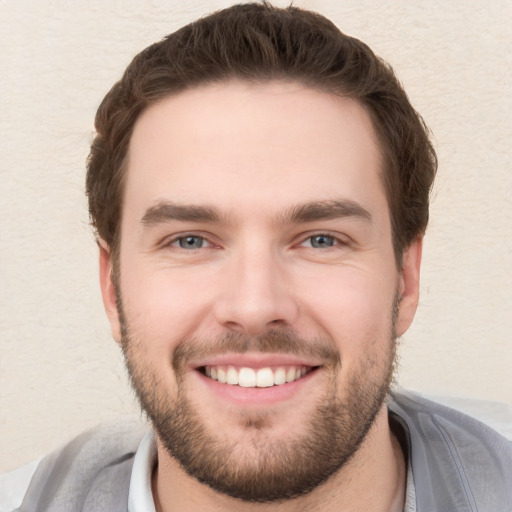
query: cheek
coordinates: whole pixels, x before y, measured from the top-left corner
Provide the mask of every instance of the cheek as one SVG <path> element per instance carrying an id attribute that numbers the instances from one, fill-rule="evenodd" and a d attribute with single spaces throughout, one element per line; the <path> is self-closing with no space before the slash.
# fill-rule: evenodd
<path id="1" fill-rule="evenodd" d="M 338 345 L 343 357 L 349 358 L 352 354 L 359 353 L 367 349 L 369 345 L 382 342 L 384 345 L 390 339 L 395 293 L 396 288 L 393 278 L 380 279 L 377 274 L 351 269 L 344 269 L 324 280 L 322 285 L 315 292 L 311 289 L 303 291 L 304 303 L 310 315 Z"/>
<path id="2" fill-rule="evenodd" d="M 123 302 L 126 316 L 132 334 L 144 342 L 151 340 L 151 351 L 170 351 L 185 337 L 191 335 L 201 319 L 205 317 L 205 313 L 209 299 L 208 294 L 209 287 L 205 286 L 204 278 L 199 275 L 192 277 L 183 272 L 172 270 L 145 271 L 132 267 L 132 271 L 124 273 L 121 280 Z"/>

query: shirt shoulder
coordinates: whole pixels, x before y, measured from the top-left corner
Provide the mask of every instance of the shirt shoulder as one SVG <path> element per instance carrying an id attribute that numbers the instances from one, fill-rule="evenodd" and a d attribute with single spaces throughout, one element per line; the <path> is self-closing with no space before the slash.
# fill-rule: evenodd
<path id="1" fill-rule="evenodd" d="M 39 464 L 41 459 L 38 459 L 16 469 L 0 475 L 0 512 L 14 512 L 21 504 L 31 480 Z"/>
<path id="2" fill-rule="evenodd" d="M 421 395 L 425 398 L 463 413 L 487 425 L 507 439 L 512 442 L 512 406 L 504 403 L 475 399 L 449 396 L 429 395 Z"/>
<path id="3" fill-rule="evenodd" d="M 60 448 L 39 460 L 0 476 L 0 512 L 14 512 L 22 503 L 26 510 L 37 511 L 41 503 L 45 503 L 48 510 L 82 510 L 83 502 L 99 504 L 94 510 L 118 510 L 118 507 L 110 508 L 102 507 L 107 497 L 111 497 L 113 501 L 128 494 L 130 474 L 134 453 L 148 427 L 138 422 L 126 421 L 96 427 L 79 435 Z M 51 508 L 58 503 L 60 508 Z"/>
<path id="4" fill-rule="evenodd" d="M 512 442 L 504 435 L 510 426 L 508 406 L 485 406 L 485 401 L 479 404 L 472 400 L 451 400 L 450 404 L 430 400 L 416 394 L 400 390 L 392 393 L 388 407 L 392 416 L 400 422 L 408 432 L 410 441 L 409 458 L 414 476 L 418 509 L 425 510 L 451 510 L 455 511 L 476 510 L 483 512 L 494 512 L 498 510 L 512 510 L 512 493 L 510 487 L 512 476 Z"/>

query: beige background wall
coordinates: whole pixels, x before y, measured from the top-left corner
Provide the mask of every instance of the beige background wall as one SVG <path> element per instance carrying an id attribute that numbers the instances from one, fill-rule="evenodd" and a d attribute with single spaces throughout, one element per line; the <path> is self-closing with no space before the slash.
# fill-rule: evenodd
<path id="1" fill-rule="evenodd" d="M 0 235 L 0 471 L 10 469 L 39 456 L 86 427 L 124 415 L 138 414 L 129 390 L 117 346 L 112 342 L 101 304 L 97 275 L 96 250 L 89 227 L 83 190 L 84 168 L 95 110 L 102 97 L 138 50 L 201 14 L 229 5 L 228 1 L 91 0 L 80 2 L 49 0 L 1 0 L 0 5 L 0 213 L 2 221 Z M 294 4 L 317 10 L 332 18 L 342 30 L 363 39 L 394 66 L 414 103 L 434 132 L 440 159 L 440 171 L 432 206 L 432 222 L 426 239 L 421 302 L 415 324 L 402 341 L 400 383 L 425 392 L 489 399 L 512 404 L 512 184 L 511 155 L 512 127 L 512 3 L 508 0 L 432 0 L 428 1 L 298 0 Z"/>

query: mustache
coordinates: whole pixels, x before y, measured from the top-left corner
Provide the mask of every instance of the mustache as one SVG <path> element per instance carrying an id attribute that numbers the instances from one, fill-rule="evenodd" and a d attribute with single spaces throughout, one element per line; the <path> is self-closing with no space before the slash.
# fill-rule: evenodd
<path id="1" fill-rule="evenodd" d="M 324 366 L 338 367 L 341 363 L 340 355 L 334 344 L 330 339 L 318 337 L 310 338 L 302 337 L 290 330 L 272 330 L 258 336 L 249 336 L 243 333 L 233 331 L 212 339 L 205 339 L 194 337 L 185 338 L 178 345 L 173 353 L 172 362 L 174 370 L 178 374 L 185 369 L 192 360 L 207 358 L 227 353 L 234 353 L 241 354 L 249 352 L 276 353 L 292 354 L 307 359 L 313 359 L 322 361 Z"/>

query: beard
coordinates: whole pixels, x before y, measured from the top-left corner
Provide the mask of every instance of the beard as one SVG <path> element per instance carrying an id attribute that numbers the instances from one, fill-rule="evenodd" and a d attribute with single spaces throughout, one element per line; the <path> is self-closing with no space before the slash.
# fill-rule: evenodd
<path id="1" fill-rule="evenodd" d="M 347 379 L 340 397 L 337 376 L 343 365 L 338 351 L 331 339 L 304 339 L 290 331 L 271 331 L 259 337 L 248 337 L 239 333 L 231 333 L 215 340 L 202 340 L 191 338 L 182 340 L 173 353 L 172 364 L 176 376 L 177 390 L 175 396 L 170 396 L 167 386 L 154 370 L 144 363 L 145 343 L 132 335 L 118 293 L 118 307 L 122 330 L 122 349 L 131 382 L 142 408 L 150 419 L 159 438 L 169 455 L 192 477 L 216 491 L 245 501 L 268 503 L 292 499 L 309 493 L 346 465 L 355 454 L 371 428 L 386 399 L 393 378 L 396 359 L 396 338 L 394 329 L 398 307 L 398 299 L 394 304 L 387 342 L 371 342 L 365 358 Z M 290 353 L 323 361 L 322 370 L 329 378 L 322 394 L 317 397 L 312 412 L 304 421 L 302 431 L 293 434 L 289 431 L 287 440 L 272 438 L 271 425 L 280 421 L 268 411 L 239 411 L 233 413 L 233 423 L 238 422 L 244 429 L 243 438 L 229 439 L 212 430 L 208 423 L 208 419 L 189 395 L 185 376 L 187 363 L 197 356 L 209 356 L 228 352 L 243 353 L 251 351 Z"/>

